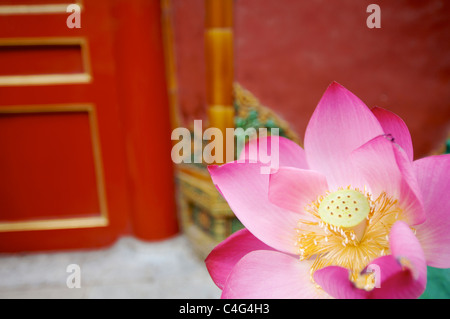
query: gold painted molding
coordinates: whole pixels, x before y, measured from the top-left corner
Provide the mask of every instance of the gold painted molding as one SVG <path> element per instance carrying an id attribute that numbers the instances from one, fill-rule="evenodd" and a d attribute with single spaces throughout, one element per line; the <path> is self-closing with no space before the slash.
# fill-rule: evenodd
<path id="1" fill-rule="evenodd" d="M 93 151 L 93 157 L 96 179 L 100 211 L 99 216 L 72 218 L 63 218 L 21 221 L 0 221 L 0 232 L 61 229 L 85 228 L 98 227 L 103 227 L 108 226 L 109 222 L 105 185 L 103 172 L 103 168 L 97 120 L 94 104 L 62 104 L 60 105 L 42 105 L 20 106 L 5 106 L 0 107 L 0 114 L 25 114 L 29 113 L 80 112 L 87 112 L 89 119 L 91 139 Z"/>
<path id="2" fill-rule="evenodd" d="M 32 221 L 14 222 L 0 222 L 0 232 L 26 231 L 39 230 L 71 229 L 85 228 L 100 227 L 104 227 L 108 225 L 108 219 L 101 216 L 99 217 L 94 217 L 59 219 L 37 220 Z"/>
<path id="3" fill-rule="evenodd" d="M 42 14 L 52 14 L 67 13 L 67 6 L 73 4 L 77 4 L 82 11 L 84 8 L 82 0 L 77 0 L 79 1 L 57 4 L 40 4 L 28 5 L 24 4 L 12 5 L 0 5 L 0 15 L 19 15 Z"/>
<path id="4" fill-rule="evenodd" d="M 0 86 L 17 86 L 40 85 L 63 84 L 67 84 L 88 83 L 92 82 L 92 74 L 87 39 L 83 37 L 50 37 L 48 38 L 6 38 L 0 39 L 0 47 L 5 46 L 30 46 L 55 45 L 60 46 L 79 45 L 81 49 L 82 64 L 84 72 L 71 74 L 46 74 L 14 75 L 4 75 L 0 76 Z"/>

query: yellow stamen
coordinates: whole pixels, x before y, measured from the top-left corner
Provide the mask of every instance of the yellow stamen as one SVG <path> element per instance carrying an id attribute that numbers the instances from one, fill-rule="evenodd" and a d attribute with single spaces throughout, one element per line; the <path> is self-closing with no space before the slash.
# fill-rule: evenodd
<path id="1" fill-rule="evenodd" d="M 364 273 L 366 274 L 361 274 L 357 275 L 353 281 L 354 282 L 356 287 L 360 289 L 364 289 L 368 291 L 369 291 L 375 288 L 376 279 L 374 273 Z"/>

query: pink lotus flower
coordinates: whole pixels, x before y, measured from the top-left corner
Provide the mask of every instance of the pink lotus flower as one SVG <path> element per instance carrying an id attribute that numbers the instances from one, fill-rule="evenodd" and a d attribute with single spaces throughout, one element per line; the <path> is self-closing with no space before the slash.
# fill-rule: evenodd
<path id="1" fill-rule="evenodd" d="M 236 161 L 219 166 L 210 166 L 209 170 L 213 181 L 236 215 L 246 228 L 235 233 L 216 247 L 204 261 L 213 280 L 221 290 L 223 298 L 418 298 L 426 288 L 427 265 L 440 268 L 450 268 L 450 155 L 433 156 L 413 161 L 413 150 L 410 134 L 404 122 L 395 114 L 377 107 L 371 110 L 357 97 L 337 83 L 332 83 L 321 99 L 307 127 L 303 149 L 289 140 L 279 137 L 280 167 L 269 174 L 261 174 L 262 161 L 240 163 Z M 251 159 L 259 159 L 247 144 L 244 154 Z M 261 139 L 249 143 L 261 143 Z"/>

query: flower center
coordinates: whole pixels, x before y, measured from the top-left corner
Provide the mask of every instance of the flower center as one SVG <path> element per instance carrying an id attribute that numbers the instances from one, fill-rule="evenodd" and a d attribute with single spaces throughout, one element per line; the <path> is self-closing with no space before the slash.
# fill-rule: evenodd
<path id="1" fill-rule="evenodd" d="M 391 228 L 396 221 L 402 218 L 402 211 L 397 204 L 396 200 L 383 193 L 373 200 L 370 194 L 365 194 L 357 189 L 352 189 L 348 187 L 322 196 L 305 208 L 307 217 L 298 222 L 296 244 L 301 261 L 308 259 L 314 261 L 311 267 L 311 277 L 313 281 L 313 274 L 316 270 L 332 265 L 339 266 L 349 269 L 352 274 L 351 278 L 356 284 L 357 280 L 361 280 L 361 271 L 374 259 L 389 253 L 389 240 L 388 236 Z"/>
<path id="2" fill-rule="evenodd" d="M 356 226 L 364 220 L 370 214 L 370 204 L 368 200 L 361 192 L 350 189 L 345 189 L 334 192 L 325 197 L 320 204 L 318 209 L 319 215 L 322 220 L 330 225 L 347 228 Z"/>

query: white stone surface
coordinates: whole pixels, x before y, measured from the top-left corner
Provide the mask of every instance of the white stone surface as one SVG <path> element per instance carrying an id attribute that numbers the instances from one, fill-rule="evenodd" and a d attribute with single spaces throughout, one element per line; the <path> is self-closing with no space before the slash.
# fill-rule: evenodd
<path id="1" fill-rule="evenodd" d="M 112 246 L 106 249 L 68 252 L 17 254 L 0 254 L 0 298 L 104 298 L 149 298 L 202 299 L 220 298 L 221 291 L 215 286 L 206 269 L 203 261 L 198 258 L 187 239 L 182 234 L 173 238 L 158 242 L 144 242 L 132 237 L 123 237 Z M 66 282 L 68 276 L 72 274 L 65 271 L 69 264 L 76 264 L 80 266 L 81 288 L 68 288 Z"/>

